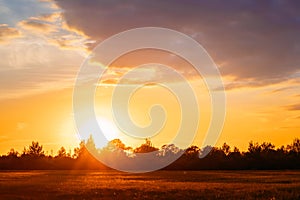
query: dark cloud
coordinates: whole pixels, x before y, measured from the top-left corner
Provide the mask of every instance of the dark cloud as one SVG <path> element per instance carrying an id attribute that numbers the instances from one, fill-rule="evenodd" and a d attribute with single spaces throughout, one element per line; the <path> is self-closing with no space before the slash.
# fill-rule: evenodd
<path id="1" fill-rule="evenodd" d="M 236 76 L 236 81 L 241 80 L 251 80 L 259 83 L 258 85 L 285 80 L 292 74 L 300 70 L 300 1 L 292 0 L 293 1 L 273 0 L 266 1 L 252 0 L 232 0 L 224 2 L 220 0 L 187 0 L 183 1 L 175 0 L 166 0 L 162 1 L 156 0 L 124 0 L 120 1 L 114 0 L 107 1 L 101 0 L 56 0 L 57 4 L 65 11 L 65 18 L 70 26 L 81 30 L 94 39 L 100 41 L 114 34 L 131 28 L 149 26 L 157 26 L 175 29 L 183 32 L 193 37 L 205 47 L 216 62 L 220 64 L 222 74 Z"/>

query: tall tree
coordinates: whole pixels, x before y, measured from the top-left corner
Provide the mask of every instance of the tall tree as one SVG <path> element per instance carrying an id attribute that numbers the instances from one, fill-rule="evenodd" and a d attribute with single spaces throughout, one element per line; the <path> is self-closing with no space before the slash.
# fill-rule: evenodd
<path id="1" fill-rule="evenodd" d="M 28 150 L 24 149 L 24 154 L 27 154 L 34 157 L 38 157 L 43 156 L 45 155 L 43 150 L 43 146 L 41 145 L 37 142 L 35 142 L 33 141 L 31 145 L 30 145 Z"/>

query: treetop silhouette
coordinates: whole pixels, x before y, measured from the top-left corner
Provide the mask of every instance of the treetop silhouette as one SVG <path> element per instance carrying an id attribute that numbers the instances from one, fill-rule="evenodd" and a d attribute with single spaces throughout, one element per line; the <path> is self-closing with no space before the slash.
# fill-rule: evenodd
<path id="1" fill-rule="evenodd" d="M 139 153 L 157 152 L 152 155 L 159 158 L 166 156 L 175 156 L 179 153 L 184 151 L 181 157 L 171 164 L 163 169 L 167 170 L 191 170 L 214 169 L 300 169 L 300 139 L 296 138 L 290 145 L 284 146 L 277 148 L 272 144 L 267 142 L 260 143 L 249 142 L 248 150 L 241 153 L 237 147 L 231 148 L 228 144 L 224 143 L 220 148 L 208 146 L 202 149 L 194 145 L 186 149 L 181 149 L 173 144 L 164 145 L 160 148 L 154 147 L 149 138 L 144 141 L 146 142 L 135 148 L 126 146 L 120 139 L 115 139 L 111 141 L 104 148 L 96 148 L 92 135 L 86 142 L 82 141 L 77 148 L 74 149 L 74 154 L 68 153 L 64 147 L 61 147 L 55 156 L 45 154 L 42 145 L 33 141 L 29 147 L 24 149 L 22 154 L 12 149 L 6 155 L 0 156 L 0 170 L 25 169 L 109 169 L 98 161 L 93 155 L 107 156 L 107 159 L 115 159 L 116 162 L 130 162 L 131 159 L 136 159 Z M 206 155 L 206 151 L 210 153 L 206 157 L 201 158 L 202 153 Z"/>

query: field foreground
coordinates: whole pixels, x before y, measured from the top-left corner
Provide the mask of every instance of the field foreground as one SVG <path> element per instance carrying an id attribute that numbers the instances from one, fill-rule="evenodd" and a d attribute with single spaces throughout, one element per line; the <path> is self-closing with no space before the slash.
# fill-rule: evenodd
<path id="1" fill-rule="evenodd" d="M 5 171 L 0 172 L 0 199 L 273 199 L 300 199 L 300 171 L 161 171 L 143 174 L 131 174 L 113 171 Z"/>

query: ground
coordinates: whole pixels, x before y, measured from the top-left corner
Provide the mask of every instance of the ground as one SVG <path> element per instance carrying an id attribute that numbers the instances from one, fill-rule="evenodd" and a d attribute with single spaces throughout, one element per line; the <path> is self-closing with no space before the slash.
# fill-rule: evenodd
<path id="1" fill-rule="evenodd" d="M 300 199 L 300 171 L 161 171 L 143 174 L 132 174 L 113 171 L 4 171 L 0 173 L 0 199 L 104 199 L 273 199 Z"/>

